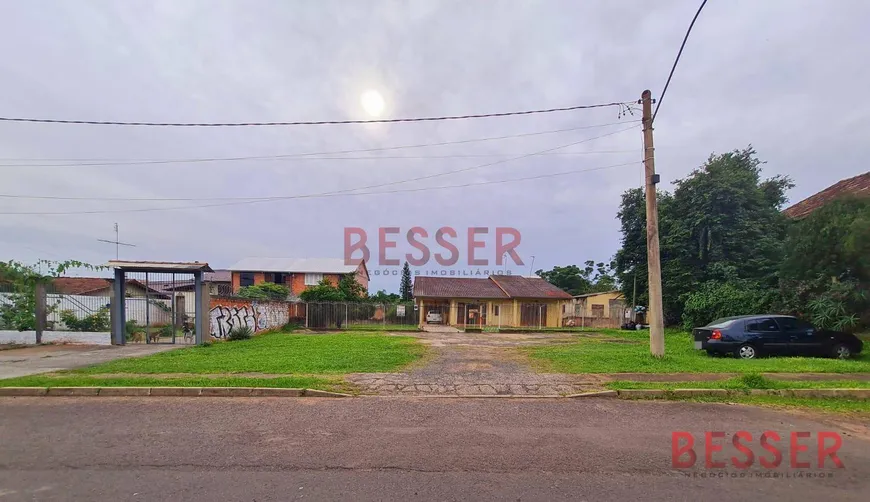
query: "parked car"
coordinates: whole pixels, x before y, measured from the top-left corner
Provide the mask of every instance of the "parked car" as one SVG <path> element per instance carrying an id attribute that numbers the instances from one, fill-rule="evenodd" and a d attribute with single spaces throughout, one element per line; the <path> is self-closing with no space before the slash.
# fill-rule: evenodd
<path id="1" fill-rule="evenodd" d="M 706 326 L 693 329 L 694 349 L 704 350 L 711 355 L 732 353 L 743 359 L 751 359 L 767 354 L 788 355 L 826 356 L 845 359 L 861 352 L 864 343 L 852 334 L 828 330 L 818 329 L 809 324 L 794 317 L 777 315 L 751 315 L 717 319 Z"/>
<path id="2" fill-rule="evenodd" d="M 431 324 L 432 323 L 437 323 L 439 324 L 443 322 L 443 318 L 441 313 L 436 311 L 429 311 L 426 316 L 426 322 Z"/>

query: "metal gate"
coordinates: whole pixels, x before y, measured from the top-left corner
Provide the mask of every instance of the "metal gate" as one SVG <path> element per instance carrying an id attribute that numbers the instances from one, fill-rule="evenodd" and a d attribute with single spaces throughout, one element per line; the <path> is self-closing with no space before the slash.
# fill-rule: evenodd
<path id="1" fill-rule="evenodd" d="M 196 308 L 193 273 L 184 273 L 127 272 L 125 285 L 126 293 L 126 315 L 125 334 L 127 343 L 195 344 L 194 330 L 195 312 Z"/>

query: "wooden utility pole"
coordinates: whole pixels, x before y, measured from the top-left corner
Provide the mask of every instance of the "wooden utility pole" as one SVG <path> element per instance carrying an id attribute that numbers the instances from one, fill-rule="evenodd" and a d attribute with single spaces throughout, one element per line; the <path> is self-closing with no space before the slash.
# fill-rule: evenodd
<path id="1" fill-rule="evenodd" d="M 659 177 L 655 171 L 652 114 L 652 100 L 650 90 L 644 90 L 641 97 L 644 151 L 646 208 L 647 254 L 649 292 L 648 321 L 650 328 L 650 351 L 653 356 L 661 358 L 664 354 L 664 336 L 661 273 L 658 226 L 658 216 L 656 196 L 656 186 L 659 181 Z"/>

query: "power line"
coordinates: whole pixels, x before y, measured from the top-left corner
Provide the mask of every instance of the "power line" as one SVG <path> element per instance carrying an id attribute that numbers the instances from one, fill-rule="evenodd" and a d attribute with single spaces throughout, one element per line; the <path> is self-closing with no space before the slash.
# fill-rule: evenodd
<path id="1" fill-rule="evenodd" d="M 75 163 L 63 164 L 30 164 L 19 166 L 0 165 L 0 167 L 51 167 L 86 166 L 143 165 L 185 163 L 193 163 L 258 160 L 286 160 L 312 158 L 312 157 L 397 150 L 473 143 L 560 133 L 639 122 L 639 120 L 633 120 L 544 131 L 452 141 L 359 149 L 353 149 L 300 153 L 255 156 L 217 157 L 179 159 L 142 159 L 138 160 L 94 159 L 0 159 L 0 161 L 41 161 L 60 162 L 69 161 Z M 373 159 L 378 159 L 383 157 L 369 157 Z M 92 163 L 87 163 L 91 160 L 97 161 Z"/>
<path id="2" fill-rule="evenodd" d="M 483 164 L 417 177 L 389 182 L 384 182 L 365 186 L 318 194 L 313 195 L 328 195 L 383 187 L 431 179 L 458 173 L 470 171 L 536 156 L 621 133 L 636 128 L 637 124 L 616 131 L 554 147 L 506 159 L 499 160 Z M 197 201 L 220 200 L 241 200 L 248 201 L 279 200 L 287 198 L 283 196 L 275 197 L 224 197 L 202 198 L 142 198 L 120 197 L 77 197 L 55 196 L 37 196 L 6 194 L 0 194 L 0 197 L 9 198 L 19 198 L 59 200 L 113 201 Z M 46 214 L 44 213 L 0 213 L 1 214 Z"/>
<path id="3" fill-rule="evenodd" d="M 384 123 L 425 122 L 515 116 L 561 112 L 610 107 L 619 107 L 622 114 L 623 109 L 628 109 L 632 102 L 611 102 L 605 103 L 552 108 L 482 114 L 475 114 L 421 117 L 385 119 L 351 120 L 298 121 L 276 122 L 202 122 L 198 123 L 180 122 L 107 121 L 87 120 L 49 119 L 10 117 L 0 117 L 0 121 L 63 124 L 74 124 L 128 126 L 183 127 L 235 127 L 258 126 L 297 126 Z"/>
<path id="4" fill-rule="evenodd" d="M 696 21 L 707 2 L 707 0 L 703 0 L 693 18 L 688 28 L 672 67 L 663 90 L 659 96 L 657 103 L 650 122 L 654 122 L 659 108 L 663 100 L 673 75 L 692 29 Z"/>
<path id="5" fill-rule="evenodd" d="M 422 187 L 390 190 L 386 191 L 350 193 L 346 191 L 342 192 L 337 191 L 318 194 L 309 194 L 240 201 L 201 205 L 165 207 L 159 208 L 146 208 L 115 210 L 101 210 L 66 212 L 0 212 L 0 215 L 60 215 L 103 214 L 165 211 L 208 208 L 269 202 L 284 200 L 371 195 L 377 195 L 441 190 L 495 184 L 500 184 L 564 176 L 613 168 L 638 164 L 638 160 L 624 163 L 581 169 L 510 179 L 484 181 L 434 187 Z"/>

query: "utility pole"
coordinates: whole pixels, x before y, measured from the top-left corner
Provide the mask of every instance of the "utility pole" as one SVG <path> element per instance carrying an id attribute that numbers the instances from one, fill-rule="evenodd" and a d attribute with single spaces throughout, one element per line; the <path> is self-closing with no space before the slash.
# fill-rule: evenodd
<path id="1" fill-rule="evenodd" d="M 116 234 L 116 238 L 114 241 L 110 240 L 101 239 L 97 239 L 98 241 L 108 243 L 112 243 L 116 245 L 116 260 L 120 259 L 119 258 L 119 246 L 123 245 L 124 246 L 133 247 L 137 247 L 133 244 L 125 243 L 119 241 L 119 228 L 118 223 L 114 223 L 114 229 Z"/>
<path id="2" fill-rule="evenodd" d="M 664 336 L 661 273 L 656 192 L 656 186 L 659 181 L 659 176 L 655 171 L 652 114 L 652 100 L 650 90 L 644 90 L 641 97 L 644 151 L 646 210 L 647 252 L 649 295 L 648 321 L 650 328 L 650 350 L 652 355 L 656 357 L 664 357 Z"/>

